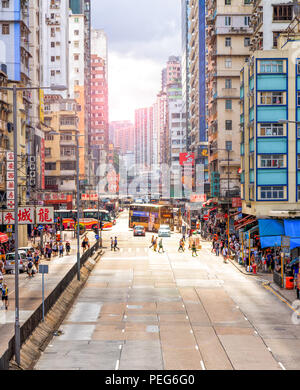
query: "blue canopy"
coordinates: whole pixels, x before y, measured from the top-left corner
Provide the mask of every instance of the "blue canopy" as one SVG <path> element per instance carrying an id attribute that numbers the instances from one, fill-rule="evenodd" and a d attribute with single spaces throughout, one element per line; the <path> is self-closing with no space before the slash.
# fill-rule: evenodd
<path id="1" fill-rule="evenodd" d="M 299 237 L 297 238 L 291 238 L 290 241 L 290 248 L 291 250 L 295 248 L 300 247 L 300 239 Z"/>
<path id="2" fill-rule="evenodd" d="M 284 220 L 285 235 L 288 236 L 292 237 L 290 238 L 295 238 L 300 237 L 300 220 L 288 219 L 290 220 Z"/>
<path id="3" fill-rule="evenodd" d="M 267 236 L 274 236 L 285 235 L 284 226 L 283 222 L 278 220 L 268 219 L 260 219 L 258 220 L 259 226 L 260 237 Z"/>
<path id="4" fill-rule="evenodd" d="M 280 247 L 281 245 L 281 236 L 263 236 L 265 237 L 260 237 L 261 247 L 261 248 L 276 247 L 274 246 Z"/>

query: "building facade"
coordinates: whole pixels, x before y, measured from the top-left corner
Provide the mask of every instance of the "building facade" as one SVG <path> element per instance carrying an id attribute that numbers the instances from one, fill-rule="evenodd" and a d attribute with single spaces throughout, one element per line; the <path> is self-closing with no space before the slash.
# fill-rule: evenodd
<path id="1" fill-rule="evenodd" d="M 240 178 L 238 173 L 240 168 L 239 131 L 239 97 L 240 70 L 249 55 L 251 31 L 250 24 L 250 18 L 252 11 L 252 5 L 249 1 L 231 0 L 227 1 L 215 0 L 208 0 L 206 4 L 207 10 L 207 67 L 207 105 L 208 138 L 210 151 L 209 158 L 209 167 L 211 186 L 211 196 L 217 198 L 221 202 L 227 202 L 229 197 L 240 195 Z M 230 151 L 228 168 L 228 154 L 226 150 Z"/>
<path id="2" fill-rule="evenodd" d="M 151 169 L 153 156 L 152 138 L 153 136 L 153 107 L 148 108 L 143 108 L 135 110 L 135 135 L 134 139 L 135 149 L 135 163 L 147 169 Z"/>
<path id="3" fill-rule="evenodd" d="M 42 71 L 42 81 L 44 86 L 59 85 L 68 87 L 69 81 L 69 61 L 76 61 L 75 57 L 69 59 L 69 0 L 41 0 L 41 35 L 42 55 L 41 59 L 43 64 Z M 68 91 L 58 92 L 57 93 L 67 99 Z"/>
<path id="4" fill-rule="evenodd" d="M 134 151 L 134 125 L 129 121 L 112 121 L 114 122 L 110 122 L 110 130 L 109 128 L 110 136 L 113 134 L 112 138 L 115 148 L 119 148 L 120 149 L 120 153 L 123 154 L 129 153 Z"/>
<path id="5" fill-rule="evenodd" d="M 300 37 L 299 32 L 288 40 L 286 34 L 282 34 L 278 39 L 278 48 L 273 50 L 255 51 L 251 59 L 244 67 L 241 72 L 241 86 L 240 90 L 241 98 L 241 149 L 242 171 L 241 180 L 242 186 L 243 212 L 258 217 L 294 217 L 300 215 L 300 127 L 297 123 L 300 118 L 300 48 L 299 41 Z"/>
<path id="6" fill-rule="evenodd" d="M 78 133 L 78 105 L 76 101 L 72 99 L 63 99 L 57 95 L 45 95 L 45 123 L 47 126 L 45 129 L 45 189 L 49 191 L 58 192 L 63 192 L 67 194 L 73 194 L 76 190 L 76 136 Z M 51 131 L 57 132 L 57 135 L 52 135 Z"/>

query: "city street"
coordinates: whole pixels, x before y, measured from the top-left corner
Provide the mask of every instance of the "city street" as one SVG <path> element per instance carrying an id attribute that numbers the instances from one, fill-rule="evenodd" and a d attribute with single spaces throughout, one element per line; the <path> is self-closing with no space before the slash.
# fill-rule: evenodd
<path id="1" fill-rule="evenodd" d="M 111 232 L 103 232 L 106 253 L 97 264 L 82 291 L 61 327 L 63 334 L 52 339 L 35 368 L 39 370 L 71 369 L 124 370 L 137 369 L 154 370 L 163 369 L 202 370 L 206 369 L 233 370 L 269 370 L 300 369 L 300 327 L 292 322 L 292 310 L 269 291 L 264 288 L 259 278 L 244 275 L 230 263 L 224 264 L 222 259 L 210 253 L 211 245 L 205 242 L 197 257 L 193 257 L 187 246 L 185 253 L 177 253 L 180 234 L 172 234 L 171 238 L 163 238 L 165 253 L 159 254 L 149 248 L 152 234 L 147 233 L 146 237 L 133 237 L 132 231 L 128 229 L 128 213 L 123 212 Z M 120 251 L 111 252 L 109 238 L 117 234 Z"/>

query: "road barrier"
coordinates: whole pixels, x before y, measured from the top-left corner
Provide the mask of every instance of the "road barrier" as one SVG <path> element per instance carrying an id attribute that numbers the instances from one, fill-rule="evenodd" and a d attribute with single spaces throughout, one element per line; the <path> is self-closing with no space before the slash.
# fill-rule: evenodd
<path id="1" fill-rule="evenodd" d="M 274 271 L 273 275 L 273 279 L 274 283 L 278 285 L 280 287 L 282 287 L 283 283 L 282 285 L 282 278 L 281 274 L 275 271 Z"/>
<path id="2" fill-rule="evenodd" d="M 64 291 L 77 274 L 77 262 L 74 265 L 65 276 L 58 284 L 50 294 L 45 298 L 44 307 L 44 315 L 46 316 L 49 311 L 53 306 Z M 40 305 L 26 321 L 21 325 L 20 330 L 20 342 L 22 346 L 25 342 L 42 320 L 43 316 L 43 308 L 41 303 Z M 15 345 L 15 336 L 13 336 L 8 343 L 8 348 L 5 352 L 0 358 L 0 370 L 8 370 L 9 366 L 9 362 L 14 355 Z M 80 268 L 84 265 L 87 260 L 98 250 L 100 246 L 98 241 L 82 255 L 80 259 Z"/>

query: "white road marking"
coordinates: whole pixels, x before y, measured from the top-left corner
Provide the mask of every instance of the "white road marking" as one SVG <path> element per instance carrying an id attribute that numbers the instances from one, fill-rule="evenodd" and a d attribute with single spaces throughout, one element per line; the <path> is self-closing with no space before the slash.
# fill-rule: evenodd
<path id="1" fill-rule="evenodd" d="M 121 350 L 122 349 L 122 345 L 119 345 L 119 349 Z"/>
<path id="2" fill-rule="evenodd" d="M 198 350 L 199 350 L 199 348 L 196 344 L 195 349 Z"/>
<path id="3" fill-rule="evenodd" d="M 117 360 L 115 368 L 115 370 L 118 370 L 119 369 L 119 365 L 120 361 L 118 360 Z"/>
<path id="4" fill-rule="evenodd" d="M 243 318 L 247 321 L 249 320 L 245 317 Z"/>
<path id="5" fill-rule="evenodd" d="M 188 316 L 186 316 L 187 321 L 188 320 Z"/>
<path id="6" fill-rule="evenodd" d="M 125 329 L 122 329 L 122 333 L 126 332 L 125 331 Z"/>
<path id="7" fill-rule="evenodd" d="M 256 331 L 253 332 L 256 334 L 258 334 L 258 332 Z"/>
<path id="8" fill-rule="evenodd" d="M 282 369 L 282 370 L 286 370 L 286 369 L 281 362 L 278 362 L 278 363 Z"/>
<path id="9" fill-rule="evenodd" d="M 190 333 L 193 333 L 193 330 L 190 330 Z"/>
<path id="10" fill-rule="evenodd" d="M 266 348 L 271 352 L 271 348 L 269 347 Z"/>
<path id="11" fill-rule="evenodd" d="M 200 363 L 202 368 L 202 370 L 206 370 L 205 366 L 203 361 L 201 359 Z"/>

